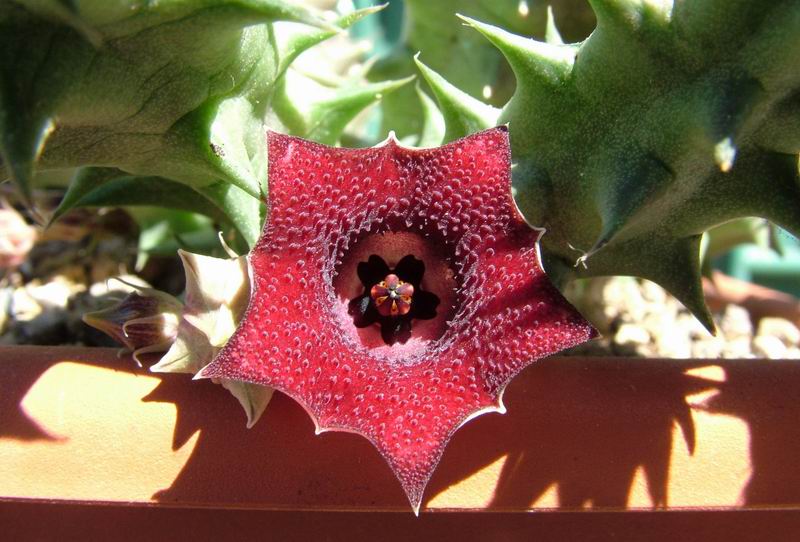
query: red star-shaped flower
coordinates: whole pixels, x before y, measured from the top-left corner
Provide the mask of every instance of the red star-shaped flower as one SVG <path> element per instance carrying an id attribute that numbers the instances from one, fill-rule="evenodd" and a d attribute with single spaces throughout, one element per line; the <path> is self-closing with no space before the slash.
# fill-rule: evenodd
<path id="1" fill-rule="evenodd" d="M 240 380 L 270 386 L 288 394 L 304 406 L 317 424 L 317 431 L 340 430 L 361 434 L 373 443 L 397 475 L 415 511 L 419 508 L 423 491 L 450 437 L 464 422 L 484 412 L 503 411 L 502 392 L 510 380 L 531 362 L 594 337 L 595 331 L 550 284 L 541 267 L 537 251 L 539 232 L 526 225 L 516 208 L 510 192 L 510 154 L 507 128 L 497 127 L 435 149 L 408 149 L 392 141 L 371 149 L 332 148 L 293 137 L 268 133 L 270 219 L 250 257 L 252 293 L 248 310 L 233 337 L 200 376 Z"/>

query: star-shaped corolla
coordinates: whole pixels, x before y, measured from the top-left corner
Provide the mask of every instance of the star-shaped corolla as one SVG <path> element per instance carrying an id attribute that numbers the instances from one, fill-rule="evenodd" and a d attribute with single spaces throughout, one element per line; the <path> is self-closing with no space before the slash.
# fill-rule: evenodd
<path id="1" fill-rule="evenodd" d="M 358 433 L 371 441 L 394 470 L 416 512 L 420 506 L 423 491 L 451 436 L 464 422 L 484 412 L 502 411 L 502 393 L 511 379 L 533 361 L 590 339 L 596 332 L 551 285 L 540 266 L 537 244 L 541 232 L 527 225 L 516 208 L 510 190 L 510 152 L 507 128 L 498 126 L 435 149 L 409 149 L 392 140 L 370 149 L 333 148 L 277 133 L 268 133 L 270 218 L 259 241 L 249 257 L 252 279 L 252 297 L 240 326 L 213 362 L 199 374 L 204 377 L 233 379 L 270 386 L 296 399 L 314 419 L 318 431 L 339 430 Z"/>

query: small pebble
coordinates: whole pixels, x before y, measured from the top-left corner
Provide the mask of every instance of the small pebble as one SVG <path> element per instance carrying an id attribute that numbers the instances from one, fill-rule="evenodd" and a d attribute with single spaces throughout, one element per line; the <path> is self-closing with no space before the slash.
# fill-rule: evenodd
<path id="1" fill-rule="evenodd" d="M 622 324 L 615 335 L 615 342 L 622 345 L 631 343 L 634 344 L 648 344 L 651 338 L 650 333 L 643 327 L 632 324 Z"/>
<path id="2" fill-rule="evenodd" d="M 781 359 L 786 357 L 787 351 L 786 345 L 777 337 L 769 335 L 758 335 L 752 342 L 753 351 L 757 356 L 772 359 Z"/>
<path id="3" fill-rule="evenodd" d="M 722 358 L 731 359 L 746 359 L 755 357 L 751 347 L 751 340 L 747 337 L 737 337 L 725 340 L 721 356 Z"/>
<path id="4" fill-rule="evenodd" d="M 753 333 L 753 326 L 748 311 L 742 307 L 735 305 L 728 305 L 724 310 L 721 318 L 719 322 L 719 329 L 727 339 L 745 338 L 750 339 Z"/>
<path id="5" fill-rule="evenodd" d="M 788 320 L 781 318 L 767 317 L 760 320 L 758 328 L 757 336 L 772 336 L 778 338 L 786 347 L 796 346 L 800 345 L 800 329 L 794 324 Z"/>
<path id="6" fill-rule="evenodd" d="M 721 357 L 725 346 L 725 342 L 723 338 L 711 336 L 705 339 L 697 340 L 692 343 L 692 357 L 699 359 L 716 359 Z"/>

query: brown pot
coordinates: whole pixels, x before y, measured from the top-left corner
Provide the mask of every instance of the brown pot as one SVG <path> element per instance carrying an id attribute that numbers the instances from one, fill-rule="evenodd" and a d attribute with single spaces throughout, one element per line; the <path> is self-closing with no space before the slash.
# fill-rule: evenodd
<path id="1" fill-rule="evenodd" d="M 277 393 L 260 422 L 249 431 L 237 402 L 221 387 L 185 376 L 150 374 L 113 350 L 61 347 L 0 347 L 0 532 L 36 537 L 52 528 L 39 517 L 102 539 L 102 529 L 130 525 L 122 537 L 210 536 L 230 523 L 264 534 L 284 533 L 279 539 L 352 536 L 372 532 L 370 538 L 405 538 L 419 531 L 447 539 L 466 528 L 463 538 L 514 539 L 528 528 L 569 533 L 577 538 L 591 532 L 671 534 L 720 527 L 716 535 L 771 532 L 777 535 L 800 524 L 795 510 L 800 510 L 800 401 L 800 361 L 662 360 L 619 358 L 550 358 L 527 369 L 508 387 L 504 400 L 509 413 L 480 416 L 456 433 L 427 489 L 420 519 L 414 518 L 398 482 L 370 444 L 362 437 L 338 432 L 315 436 L 312 422 L 299 405 Z M 532 521 L 527 511 L 553 511 Z"/>

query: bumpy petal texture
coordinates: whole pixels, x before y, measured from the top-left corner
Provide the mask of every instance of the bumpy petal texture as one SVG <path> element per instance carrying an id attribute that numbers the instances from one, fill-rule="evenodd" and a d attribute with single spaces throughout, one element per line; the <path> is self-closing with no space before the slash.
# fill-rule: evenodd
<path id="1" fill-rule="evenodd" d="M 317 431 L 341 430 L 359 433 L 371 441 L 396 473 L 415 511 L 420 507 L 423 491 L 451 436 L 463 422 L 484 412 L 502 411 L 502 392 L 511 379 L 533 361 L 590 339 L 596 332 L 551 285 L 540 266 L 537 247 L 540 232 L 528 226 L 517 211 L 510 190 L 510 155 L 507 128 L 497 127 L 435 149 L 408 149 L 391 139 L 381 146 L 361 150 L 334 148 L 275 133 L 268 133 L 270 219 L 249 259 L 253 283 L 250 303 L 239 328 L 212 363 L 201 372 L 202 377 L 234 379 L 271 386 L 298 400 L 315 420 Z M 374 329 L 358 329 L 347 309 L 349 301 L 364 293 L 357 266 L 376 254 L 392 269 L 409 253 L 426 264 L 420 288 L 441 298 L 434 319 L 413 321 L 410 341 L 386 345 Z"/>

